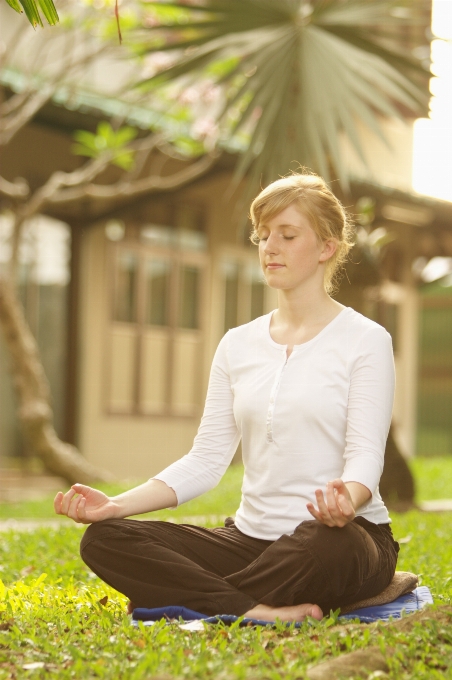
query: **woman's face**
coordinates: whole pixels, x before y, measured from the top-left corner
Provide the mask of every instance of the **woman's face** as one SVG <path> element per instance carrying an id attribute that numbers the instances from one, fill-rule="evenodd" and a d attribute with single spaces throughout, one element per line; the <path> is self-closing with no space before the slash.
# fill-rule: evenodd
<path id="1" fill-rule="evenodd" d="M 320 241 L 310 224 L 309 220 L 298 210 L 295 204 L 292 204 L 264 224 L 260 225 L 257 231 L 259 238 L 259 254 L 261 266 L 269 286 L 281 290 L 288 290 L 297 288 L 309 280 L 317 280 L 323 288 L 324 263 L 335 251 L 336 245 L 333 239 L 324 242 Z"/>

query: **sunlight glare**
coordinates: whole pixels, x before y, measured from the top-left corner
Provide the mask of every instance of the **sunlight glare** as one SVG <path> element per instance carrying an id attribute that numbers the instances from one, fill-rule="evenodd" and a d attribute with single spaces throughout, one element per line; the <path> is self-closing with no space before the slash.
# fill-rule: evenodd
<path id="1" fill-rule="evenodd" d="M 433 5 L 432 28 L 434 35 L 444 40 L 434 40 L 432 44 L 432 71 L 435 77 L 431 81 L 430 89 L 433 96 L 431 101 L 429 119 L 418 119 L 414 125 L 413 158 L 413 188 L 417 192 L 452 202 L 452 0 L 434 0 Z"/>

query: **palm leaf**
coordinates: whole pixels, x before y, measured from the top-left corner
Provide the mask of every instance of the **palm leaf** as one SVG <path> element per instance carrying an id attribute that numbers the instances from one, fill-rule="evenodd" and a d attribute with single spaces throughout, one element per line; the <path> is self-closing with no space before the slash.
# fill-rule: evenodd
<path id="1" fill-rule="evenodd" d="M 17 1 L 18 0 L 6 0 L 6 1 L 16 12 L 20 13 L 23 11 L 20 5 Z"/>
<path id="2" fill-rule="evenodd" d="M 43 25 L 39 10 L 40 8 L 49 24 L 54 25 L 59 22 L 58 14 L 52 0 L 38 0 L 38 4 L 33 0 L 6 0 L 6 1 L 16 12 L 20 13 L 24 12 L 31 25 L 34 27 Z"/>
<path id="3" fill-rule="evenodd" d="M 154 28 L 145 51 L 152 52 L 152 35 L 160 35 L 160 49 L 181 50 L 176 63 L 148 81 L 148 85 L 183 81 L 188 78 L 212 77 L 216 70 L 222 74 L 214 79 L 225 91 L 225 105 L 217 116 L 225 138 L 248 135 L 249 142 L 238 163 L 236 180 L 249 171 L 254 180 L 269 181 L 286 172 L 293 160 L 320 171 L 327 178 L 333 171 L 346 185 L 347 177 L 339 146 L 339 136 L 344 133 L 363 162 L 365 158 L 356 123 L 360 121 L 383 139 L 381 118 L 405 117 L 407 111 L 414 115 L 425 115 L 429 101 L 428 82 L 430 72 L 389 37 L 383 39 L 371 28 L 404 23 L 390 15 L 394 2 L 379 0 L 319 0 L 312 4 L 296 0 L 200 0 L 200 4 L 176 2 L 148 2 L 150 8 L 172 7 L 176 13 L 171 20 Z M 252 127 L 253 113 L 260 109 L 263 113 Z M 177 21 L 177 10 L 184 12 L 183 20 Z M 236 116 L 231 122 L 231 110 Z"/>

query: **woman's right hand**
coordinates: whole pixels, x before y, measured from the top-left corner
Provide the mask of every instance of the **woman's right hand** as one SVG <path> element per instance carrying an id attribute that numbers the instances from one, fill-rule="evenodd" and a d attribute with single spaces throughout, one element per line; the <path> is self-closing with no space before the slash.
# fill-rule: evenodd
<path id="1" fill-rule="evenodd" d="M 58 492 L 54 500 L 54 507 L 56 514 L 65 515 L 78 523 L 88 524 L 117 517 L 118 508 L 117 504 L 104 493 L 93 488 L 80 484 L 74 484 L 67 493 Z"/>

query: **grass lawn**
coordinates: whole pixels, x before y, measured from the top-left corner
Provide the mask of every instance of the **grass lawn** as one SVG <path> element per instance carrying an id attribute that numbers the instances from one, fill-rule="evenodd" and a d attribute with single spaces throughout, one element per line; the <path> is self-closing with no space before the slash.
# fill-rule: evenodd
<path id="1" fill-rule="evenodd" d="M 437 605 L 429 610 L 429 616 L 417 622 L 417 614 L 405 628 L 382 624 L 362 625 L 338 623 L 335 615 L 297 630 L 280 627 L 273 630 L 216 626 L 207 627 L 201 632 L 181 631 L 176 625 L 134 629 L 125 613 L 125 599 L 93 576 L 77 555 L 82 530 L 68 521 L 60 530 L 44 528 L 31 532 L 7 531 L 0 536 L 0 678 L 118 678 L 168 680 L 172 678 L 285 679 L 353 677 L 407 679 L 452 678 L 452 619 L 448 619 L 452 597 L 452 568 L 451 513 L 433 514 L 413 511 L 402 515 L 393 514 L 393 530 L 397 539 L 402 539 L 398 569 L 419 573 L 421 583 L 430 587 Z M 200 517 L 206 525 L 215 525 L 216 518 L 234 514 L 240 492 L 240 467 L 230 468 L 218 489 L 174 511 L 155 513 L 154 517 L 172 517 L 176 522 L 185 517 Z M 417 480 L 419 500 L 452 497 L 452 459 L 417 459 L 413 466 Z M 346 657 L 351 651 L 360 669 L 376 655 L 386 661 L 386 671 L 373 669 L 374 673 L 347 671 L 345 675 L 326 667 L 323 675 L 308 669 L 322 662 Z M 39 518 L 52 517 L 50 500 L 0 507 L 0 517 Z M 365 650 L 364 663 L 358 651 Z"/>

